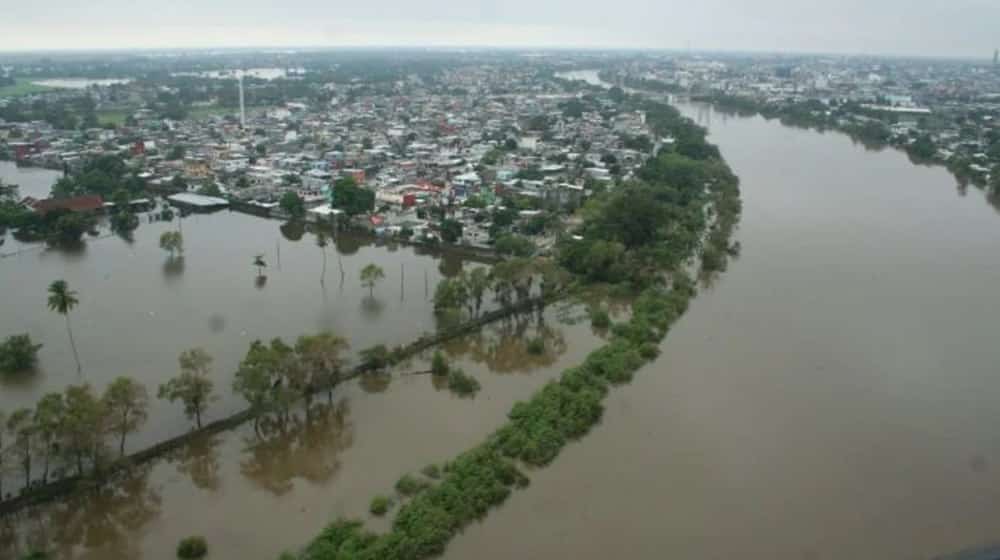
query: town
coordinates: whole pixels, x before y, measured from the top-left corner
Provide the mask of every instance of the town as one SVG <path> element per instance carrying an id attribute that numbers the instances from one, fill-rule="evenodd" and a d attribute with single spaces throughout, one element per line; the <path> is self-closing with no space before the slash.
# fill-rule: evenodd
<path id="1" fill-rule="evenodd" d="M 92 211 L 109 210 L 124 201 L 147 203 L 149 194 L 166 196 L 185 211 L 227 207 L 262 216 L 326 223 L 424 243 L 446 243 L 525 256 L 552 249 L 556 234 L 588 195 L 615 180 L 629 179 L 669 138 L 658 137 L 646 122 L 646 114 L 627 102 L 622 90 L 609 91 L 560 76 L 551 63 L 508 66 L 500 59 L 433 69 L 433 73 L 401 73 L 391 76 L 350 76 L 298 70 L 215 72 L 176 72 L 164 77 L 97 81 L 79 89 L 50 88 L 0 99 L 0 156 L 23 165 L 62 170 L 66 177 L 53 188 L 52 200 L 22 195 L 19 205 L 43 213 L 57 208 Z M 22 83 L 41 68 L 27 62 L 23 67 L 6 67 L 7 79 Z"/>
<path id="2" fill-rule="evenodd" d="M 680 94 L 715 104 L 719 108 L 777 118 L 787 125 L 845 132 L 870 147 L 894 146 L 906 151 L 916 163 L 944 164 L 962 183 L 988 187 L 991 198 L 1000 192 L 1000 49 L 981 60 L 916 59 L 832 56 L 776 55 L 681 56 L 677 58 L 637 60 L 630 65 L 601 73 L 606 81 L 628 87 Z"/>

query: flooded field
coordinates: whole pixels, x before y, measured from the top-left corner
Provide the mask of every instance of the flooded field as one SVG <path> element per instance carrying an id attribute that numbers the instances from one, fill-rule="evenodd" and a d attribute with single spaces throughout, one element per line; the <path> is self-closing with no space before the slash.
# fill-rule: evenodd
<path id="1" fill-rule="evenodd" d="M 32 511 L 0 524 L 0 550 L 18 551 L 28 544 L 48 544 L 59 558 L 124 560 L 161 558 L 171 555 L 178 540 L 193 533 L 205 535 L 215 555 L 224 558 L 275 558 L 283 551 L 303 545 L 335 516 L 369 518 L 374 529 L 383 526 L 367 514 L 370 499 L 378 493 L 391 493 L 394 482 L 403 474 L 447 459 L 474 445 L 503 422 L 513 402 L 525 398 L 566 367 L 579 363 L 599 341 L 579 305 L 551 307 L 539 321 L 538 315 L 523 315 L 443 346 L 452 363 L 480 380 L 483 389 L 473 398 L 456 397 L 423 372 L 429 368 L 429 354 L 397 368 L 391 381 L 383 377 L 354 381 L 337 388 L 331 401 L 317 399 L 308 416 L 300 408 L 285 426 L 264 422 L 258 436 L 250 425 L 188 447 L 121 480 L 96 495 L 87 495 Z M 542 336 L 547 350 L 539 356 L 526 352 L 526 340 Z"/>
<path id="2" fill-rule="evenodd" d="M 323 276 L 323 253 L 313 234 L 273 221 L 225 211 L 216 214 L 187 216 L 182 223 L 143 222 L 130 242 L 105 232 L 74 250 L 48 249 L 42 244 L 20 244 L 8 235 L 0 265 L 0 281 L 5 288 L 0 304 L 0 337 L 26 332 L 42 346 L 37 373 L 0 378 L 0 409 L 32 406 L 45 392 L 62 390 L 66 385 L 87 382 L 99 390 L 117 376 L 129 375 L 146 384 L 150 391 L 178 372 L 178 355 L 185 349 L 203 346 L 214 359 L 211 375 L 221 398 L 209 408 L 208 420 L 238 411 L 245 404 L 229 390 L 233 373 L 253 340 L 282 337 L 291 342 L 300 335 L 330 330 L 349 340 L 352 354 L 376 344 L 401 345 L 437 328 L 430 299 L 438 280 L 469 265 L 453 255 L 431 257 L 408 247 L 380 246 L 343 235 L 325 249 L 327 265 Z M 153 399 L 149 423 L 129 443 L 130 449 L 182 433 L 189 425 L 179 406 Z M 83 370 L 78 377 L 64 318 L 46 308 L 47 285 L 64 278 L 77 293 L 81 304 L 69 314 Z M 186 242 L 183 258 L 172 259 L 158 245 L 161 232 L 180 228 Z M 386 274 L 371 296 L 358 277 L 361 269 L 371 262 L 382 266 Z M 264 254 L 266 281 L 262 284 L 252 263 L 256 254 Z"/>

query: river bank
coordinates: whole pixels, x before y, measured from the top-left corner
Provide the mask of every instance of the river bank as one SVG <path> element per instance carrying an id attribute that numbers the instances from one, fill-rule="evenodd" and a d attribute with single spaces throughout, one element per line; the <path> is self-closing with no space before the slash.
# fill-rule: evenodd
<path id="1" fill-rule="evenodd" d="M 551 465 L 532 474 L 532 487 L 516 493 L 484 523 L 472 525 L 449 544 L 444 559 L 570 558 L 597 560 L 627 553 L 631 559 L 692 558 L 928 559 L 996 542 L 1000 455 L 995 436 L 998 349 L 990 337 L 1000 306 L 992 294 L 1000 276 L 994 248 L 1000 244 L 1000 222 L 979 191 L 955 191 L 953 178 L 941 168 L 915 166 L 899 151 L 868 151 L 841 134 L 821 134 L 754 117 L 738 117 L 692 103 L 678 106 L 706 128 L 740 178 L 744 211 L 738 234 L 743 250 L 724 275 L 701 291 L 661 347 L 661 356 L 629 385 L 609 395 L 602 422 L 585 438 L 567 448 Z"/>
<path id="2" fill-rule="evenodd" d="M 972 184 L 993 194 L 988 181 L 989 172 L 980 170 L 970 161 L 959 158 L 948 159 L 939 155 L 933 145 L 928 145 L 919 138 L 898 139 L 893 137 L 878 111 L 855 106 L 844 114 L 853 117 L 862 117 L 867 119 L 863 124 L 848 122 L 835 115 L 830 115 L 830 108 L 817 101 L 789 107 L 776 107 L 750 98 L 721 95 L 693 96 L 692 101 L 709 103 L 720 110 L 743 116 L 758 115 L 768 120 L 777 120 L 786 126 L 802 128 L 819 132 L 834 131 L 845 135 L 869 149 L 876 150 L 891 148 L 905 153 L 914 165 L 937 166 L 945 168 L 962 184 Z"/>

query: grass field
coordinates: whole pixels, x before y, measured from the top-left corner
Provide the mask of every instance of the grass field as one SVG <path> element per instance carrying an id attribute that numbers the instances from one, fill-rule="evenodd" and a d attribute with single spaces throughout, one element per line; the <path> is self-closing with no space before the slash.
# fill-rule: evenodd
<path id="1" fill-rule="evenodd" d="M 131 113 L 131 111 L 123 110 L 109 110 L 105 111 L 97 111 L 96 115 L 99 123 L 103 125 L 106 124 L 111 124 L 116 126 L 120 126 L 124 124 L 127 116 Z"/>
<path id="2" fill-rule="evenodd" d="M 15 97 L 51 91 L 55 90 L 56 88 L 34 84 L 26 81 L 16 81 L 14 85 L 10 86 L 0 86 L 0 98 Z"/>

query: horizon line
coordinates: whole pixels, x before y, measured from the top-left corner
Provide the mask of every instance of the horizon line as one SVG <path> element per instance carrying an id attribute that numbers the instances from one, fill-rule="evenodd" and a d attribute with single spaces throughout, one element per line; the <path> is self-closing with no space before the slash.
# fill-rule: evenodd
<path id="1" fill-rule="evenodd" d="M 173 52 L 242 51 L 246 52 L 287 51 L 317 52 L 342 50 L 363 51 L 413 50 L 440 51 L 506 51 L 519 52 L 542 51 L 601 52 L 615 53 L 628 52 L 653 52 L 691 54 L 767 55 L 815 57 L 830 56 L 853 58 L 866 58 L 925 59 L 963 61 L 992 61 L 993 50 L 987 56 L 924 54 L 902 54 L 855 51 L 847 52 L 831 52 L 800 50 L 779 50 L 744 48 L 707 48 L 693 49 L 682 47 L 563 45 L 460 45 L 438 44 L 412 45 L 373 44 L 369 45 L 292 45 L 192 46 L 160 47 L 146 46 L 33 49 L 12 49 L 0 48 L 0 56 L 9 55 L 56 54 L 165 53 Z"/>

